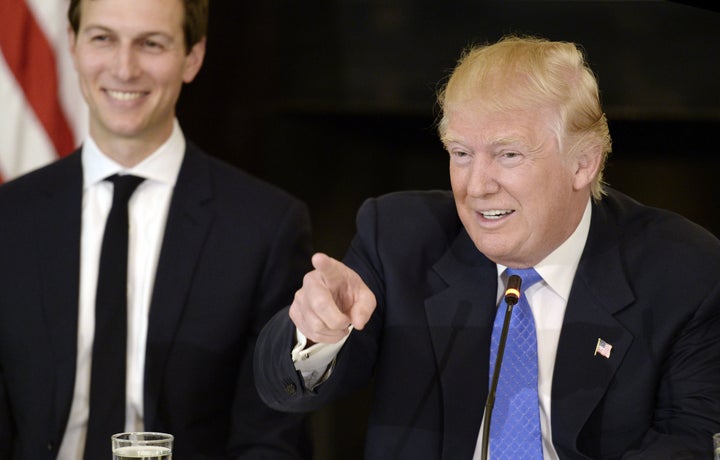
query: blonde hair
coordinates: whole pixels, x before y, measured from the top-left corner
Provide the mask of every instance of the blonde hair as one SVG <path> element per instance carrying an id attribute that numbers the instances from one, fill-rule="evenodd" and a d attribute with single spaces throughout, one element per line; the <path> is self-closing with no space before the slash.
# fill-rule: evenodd
<path id="1" fill-rule="evenodd" d="M 500 111 L 551 108 L 558 114 L 555 129 L 561 151 L 567 147 L 567 154 L 588 149 L 602 149 L 601 163 L 597 176 L 590 187 L 594 199 L 600 199 L 603 193 L 603 170 L 608 155 L 611 151 L 611 140 L 606 117 L 602 110 L 596 78 L 586 62 L 582 51 L 573 43 L 549 41 L 542 38 L 513 36 L 503 38 L 495 44 L 471 47 L 464 52 L 445 85 L 438 94 L 438 103 L 442 112 L 438 127 L 440 137 L 444 139 L 447 127 L 446 113 L 449 107 L 473 101 L 482 109 Z"/>

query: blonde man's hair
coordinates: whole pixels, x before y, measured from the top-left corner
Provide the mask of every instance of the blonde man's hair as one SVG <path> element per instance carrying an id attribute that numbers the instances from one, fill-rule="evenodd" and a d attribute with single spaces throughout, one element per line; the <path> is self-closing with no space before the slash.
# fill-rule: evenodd
<path id="1" fill-rule="evenodd" d="M 554 127 L 561 151 L 566 151 L 569 156 L 587 149 L 600 149 L 602 153 L 601 163 L 597 176 L 591 186 L 592 197 L 599 200 L 603 193 L 603 169 L 611 148 L 611 140 L 606 117 L 601 108 L 597 81 L 578 46 L 572 43 L 551 41 L 535 37 L 505 36 L 495 44 L 471 47 L 464 52 L 445 85 L 438 94 L 438 103 L 442 112 L 438 127 L 440 137 L 444 140 L 448 123 L 446 115 L 449 108 L 470 102 L 477 104 L 478 109 L 495 111 L 521 110 L 550 108 L 557 113 L 557 123 Z"/>

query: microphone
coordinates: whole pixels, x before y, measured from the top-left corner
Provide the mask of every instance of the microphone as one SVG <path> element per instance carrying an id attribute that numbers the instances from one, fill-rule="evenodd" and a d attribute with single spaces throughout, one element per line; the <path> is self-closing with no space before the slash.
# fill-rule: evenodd
<path id="1" fill-rule="evenodd" d="M 512 275 L 509 278 L 504 297 L 507 306 L 503 322 L 501 334 L 499 341 L 495 365 L 486 403 L 485 412 L 485 418 L 483 426 L 483 434 L 481 456 L 481 460 L 486 460 L 488 455 L 489 435 L 492 412 L 495 400 L 495 395 L 498 383 L 508 332 L 510 320 L 513 308 L 519 301 L 522 279 L 517 275 Z"/>

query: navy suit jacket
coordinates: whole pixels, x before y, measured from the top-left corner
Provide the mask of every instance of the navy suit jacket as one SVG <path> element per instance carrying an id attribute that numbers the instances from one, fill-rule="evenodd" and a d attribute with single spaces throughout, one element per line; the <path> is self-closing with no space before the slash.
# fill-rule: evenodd
<path id="1" fill-rule="evenodd" d="M 252 362 L 255 341 L 263 324 L 283 305 L 288 304 L 310 264 L 310 225 L 306 206 L 280 190 L 207 156 L 189 142 L 171 200 L 149 313 L 144 393 L 145 429 L 175 434 L 174 456 L 181 459 L 222 458 L 299 458 L 303 428 L 300 417 L 273 411 L 261 402 L 253 385 Z M 77 339 L 81 214 L 83 176 L 79 152 L 0 187 L 0 418 L 0 459 L 55 459 L 65 429 L 73 396 Z"/>
<path id="2" fill-rule="evenodd" d="M 711 458 L 711 433 L 720 431 L 720 243 L 710 233 L 675 214 L 646 207 L 613 190 L 593 207 L 590 231 L 570 293 L 554 367 L 551 414 L 553 443 L 561 459 L 647 458 L 652 459 Z M 496 265 L 477 250 L 457 217 L 452 195 L 446 192 L 403 192 L 367 201 L 358 212 L 358 230 L 344 261 L 359 274 L 375 294 L 379 305 L 363 331 L 353 331 L 340 352 L 329 379 L 312 392 L 304 387 L 288 355 L 295 331 L 286 310 L 276 315 L 261 333 L 255 355 L 256 381 L 262 398 L 274 408 L 290 411 L 313 410 L 372 381 L 373 394 L 364 455 L 370 459 L 471 459 L 475 449 L 487 396 L 490 343 L 498 287 Z M 593 354 L 599 337 L 613 346 L 609 358 Z"/>

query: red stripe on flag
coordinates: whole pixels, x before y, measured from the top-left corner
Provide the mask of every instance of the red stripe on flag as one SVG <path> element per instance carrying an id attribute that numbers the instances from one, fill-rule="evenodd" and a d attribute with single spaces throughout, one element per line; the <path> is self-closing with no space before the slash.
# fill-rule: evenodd
<path id="1" fill-rule="evenodd" d="M 0 0 L 0 47 L 9 67 L 23 90 L 26 98 L 47 133 L 59 156 L 65 156 L 72 152 L 75 146 L 72 131 L 60 105 L 58 79 L 54 53 L 47 39 L 24 0 Z"/>

